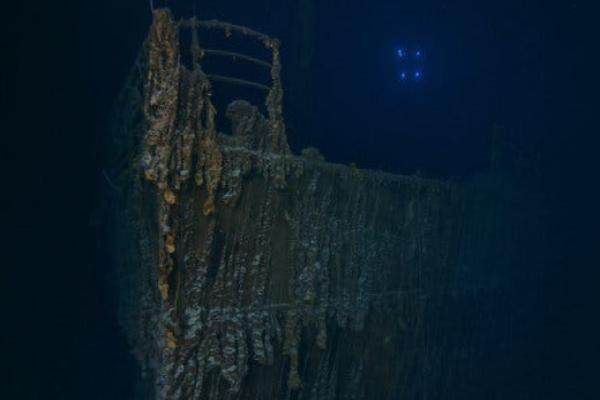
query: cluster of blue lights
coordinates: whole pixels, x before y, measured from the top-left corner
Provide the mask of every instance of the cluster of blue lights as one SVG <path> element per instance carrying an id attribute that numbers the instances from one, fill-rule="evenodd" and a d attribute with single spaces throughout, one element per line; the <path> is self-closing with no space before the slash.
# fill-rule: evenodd
<path id="1" fill-rule="evenodd" d="M 401 71 L 399 75 L 400 79 L 400 80 L 404 81 L 410 78 L 414 78 L 412 79 L 417 80 L 421 79 L 422 75 L 422 72 L 419 70 L 415 70 L 411 75 L 409 72 L 405 71 Z"/>
<path id="2" fill-rule="evenodd" d="M 408 56 L 408 54 L 404 49 L 400 48 L 397 51 L 398 57 L 403 58 L 407 58 Z M 416 50 L 414 53 L 414 57 L 417 59 L 421 58 L 422 54 L 422 51 L 420 50 Z"/>
<path id="3" fill-rule="evenodd" d="M 402 81 L 420 81 L 423 75 L 421 64 L 423 56 L 422 50 L 418 49 L 410 52 L 403 48 L 399 48 L 397 51 L 397 55 L 402 63 L 402 67 L 399 73 L 399 79 Z"/>

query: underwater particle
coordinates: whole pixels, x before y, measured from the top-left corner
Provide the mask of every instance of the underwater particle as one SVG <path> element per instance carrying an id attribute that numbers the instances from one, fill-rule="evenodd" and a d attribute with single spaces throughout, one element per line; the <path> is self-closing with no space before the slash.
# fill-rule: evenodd
<path id="1" fill-rule="evenodd" d="M 399 58 L 403 58 L 405 54 L 403 48 L 402 50 L 401 48 L 397 50 L 397 54 Z"/>
<path id="2" fill-rule="evenodd" d="M 418 70 L 414 72 L 414 77 L 417 81 L 418 80 L 422 77 L 422 75 L 421 71 Z"/>
<path id="3" fill-rule="evenodd" d="M 415 55 L 416 58 L 420 58 L 422 55 L 422 54 L 421 50 L 416 50 Z"/>
<path id="4" fill-rule="evenodd" d="M 400 79 L 404 81 L 405 80 L 407 79 L 407 73 L 404 71 L 403 70 L 400 74 Z"/>

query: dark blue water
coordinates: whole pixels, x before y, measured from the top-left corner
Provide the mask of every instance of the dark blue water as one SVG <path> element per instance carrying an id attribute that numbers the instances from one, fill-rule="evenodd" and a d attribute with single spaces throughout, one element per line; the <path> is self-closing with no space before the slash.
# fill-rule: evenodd
<path id="1" fill-rule="evenodd" d="M 593 399 L 598 389 L 593 383 L 597 358 L 597 260 L 591 256 L 599 237 L 594 215 L 596 120 L 591 118 L 595 26 L 585 2 L 505 2 L 458 4 L 440 1 L 212 1 L 167 1 L 177 15 L 224 19 L 282 38 L 288 133 L 295 153 L 307 146 L 319 147 L 328 160 L 399 173 L 416 173 L 443 179 L 469 180 L 488 171 L 494 126 L 512 132 L 528 160 L 539 160 L 535 192 L 546 199 L 547 223 L 530 233 L 532 243 L 543 237 L 552 245 L 538 253 L 524 254 L 519 294 L 511 303 L 525 305 L 518 311 L 523 327 L 514 331 L 514 367 L 489 385 L 512 385 L 522 399 Z M 7 391 L 6 399 L 130 399 L 133 363 L 115 319 L 105 249 L 99 244 L 100 228 L 89 220 L 97 200 L 102 167 L 99 142 L 112 100 L 123 83 L 151 22 L 148 1 L 109 1 L 17 2 L 3 9 L 2 64 L 3 157 L 4 164 L 2 225 L 9 239 L 2 257 L 5 337 L 3 363 L 9 372 L 0 376 L 0 388 Z M 398 49 L 423 52 L 420 60 L 398 58 Z M 404 71 L 412 75 L 417 69 L 423 74 L 418 79 L 398 77 Z M 494 352 L 494 338 L 490 338 L 490 352 Z"/>

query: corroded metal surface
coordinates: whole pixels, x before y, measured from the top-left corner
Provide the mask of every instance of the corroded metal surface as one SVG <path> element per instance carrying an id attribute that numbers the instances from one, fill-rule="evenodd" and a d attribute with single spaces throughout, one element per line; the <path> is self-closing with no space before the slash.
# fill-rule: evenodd
<path id="1" fill-rule="evenodd" d="M 281 109 L 278 46 L 273 45 L 273 87 L 267 99 L 268 118 L 246 102 L 234 102 L 226 113 L 232 123 L 232 135 L 217 134 L 210 82 L 198 63 L 190 70 L 180 64 L 177 27 L 167 11 L 158 10 L 139 66 L 117 105 L 117 113 L 138 117 L 115 117 L 114 137 L 131 144 L 124 150 L 132 160 L 116 182 L 122 189 L 113 202 L 114 263 L 121 277 L 120 318 L 143 370 L 141 399 L 399 399 L 436 398 L 472 372 L 466 363 L 461 371 L 447 371 L 443 365 L 455 365 L 469 350 L 467 327 L 455 327 L 454 332 L 443 332 L 449 321 L 460 322 L 455 306 L 479 285 L 461 280 L 489 254 L 496 227 L 493 198 L 453 183 L 387 174 L 328 163 L 307 150 L 302 157 L 292 155 L 287 145 Z"/>

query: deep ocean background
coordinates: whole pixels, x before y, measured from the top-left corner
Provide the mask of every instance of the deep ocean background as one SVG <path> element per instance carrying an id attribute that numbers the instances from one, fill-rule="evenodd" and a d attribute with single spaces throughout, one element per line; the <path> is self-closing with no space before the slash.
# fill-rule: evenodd
<path id="1" fill-rule="evenodd" d="M 597 382 L 598 348 L 598 259 L 594 256 L 600 244 L 596 214 L 598 122 L 593 113 L 598 92 L 595 85 L 596 29 L 592 7 L 583 1 L 499 1 L 487 4 L 472 2 L 357 0 L 314 1 L 313 39 L 289 31 L 301 1 L 186 1 L 155 2 L 155 7 L 167 3 L 181 16 L 196 15 L 243 24 L 282 39 L 286 116 L 292 148 L 297 153 L 305 146 L 318 146 L 328 160 L 394 172 L 468 181 L 488 170 L 493 127 L 511 131 L 526 156 L 539 168 L 534 189 L 547 213 L 547 222 L 533 234 L 548 238 L 538 263 L 514 266 L 526 270 L 519 299 L 524 326 L 515 339 L 515 368 L 499 380 L 527 399 L 600 399 Z M 108 112 L 146 34 L 151 18 L 148 0 L 110 0 L 93 2 L 67 0 L 60 2 L 22 1 L 2 6 L 2 72 L 0 79 L 2 122 L 2 225 L 5 239 L 1 267 L 3 274 L 2 362 L 5 371 L 0 376 L 0 399 L 128 399 L 131 395 L 132 360 L 116 322 L 111 296 L 111 280 L 94 213 L 102 187 L 101 139 Z M 417 84 L 398 81 L 397 46 L 423 49 L 423 77 Z M 297 52 L 311 39 L 314 44 L 310 64 Z M 301 90 L 310 87 L 311 97 Z"/>

